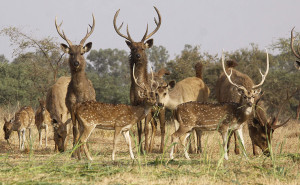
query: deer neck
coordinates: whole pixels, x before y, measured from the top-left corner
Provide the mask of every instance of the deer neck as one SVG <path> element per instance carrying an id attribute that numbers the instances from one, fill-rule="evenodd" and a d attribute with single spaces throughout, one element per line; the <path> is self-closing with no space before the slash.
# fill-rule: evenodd
<path id="1" fill-rule="evenodd" d="M 250 116 L 251 114 L 252 116 L 252 107 L 251 107 L 244 105 L 239 104 L 236 109 L 235 113 L 237 117 L 237 120 L 239 120 L 239 122 L 245 122 Z"/>
<path id="2" fill-rule="evenodd" d="M 143 105 L 139 105 L 135 106 L 132 106 L 133 108 L 134 115 L 136 116 L 138 121 L 142 120 L 143 119 L 149 114 L 151 110 L 151 106 Z"/>
<path id="3" fill-rule="evenodd" d="M 80 70 L 82 71 L 72 72 L 71 75 L 71 80 L 70 84 L 71 82 L 74 86 L 75 84 L 78 85 L 83 85 L 88 82 L 88 80 L 86 76 L 86 74 L 84 70 Z"/>

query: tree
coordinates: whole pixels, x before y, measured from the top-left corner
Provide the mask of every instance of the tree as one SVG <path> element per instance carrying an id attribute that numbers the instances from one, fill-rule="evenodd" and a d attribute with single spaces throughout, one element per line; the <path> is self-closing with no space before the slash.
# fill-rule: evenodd
<path id="1" fill-rule="evenodd" d="M 150 63 L 151 67 L 152 66 L 154 71 L 158 71 L 159 69 L 167 67 L 166 66 L 167 61 L 168 63 L 169 55 L 167 49 L 163 46 L 152 46 L 151 48 L 146 50 L 146 54 L 148 55 L 148 59 Z"/>

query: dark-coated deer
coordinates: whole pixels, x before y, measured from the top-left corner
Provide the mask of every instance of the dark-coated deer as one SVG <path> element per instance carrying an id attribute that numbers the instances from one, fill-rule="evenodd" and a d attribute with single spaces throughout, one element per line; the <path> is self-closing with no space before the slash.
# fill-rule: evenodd
<path id="1" fill-rule="evenodd" d="M 55 25 L 58 33 L 69 45 L 61 44 L 61 47 L 64 52 L 69 54 L 69 63 L 71 74 L 71 80 L 69 84 L 67 93 L 66 98 L 66 105 L 68 109 L 71 114 L 71 117 L 73 125 L 73 146 L 78 140 L 78 126 L 75 120 L 74 115 L 72 109 L 73 105 L 80 102 L 91 100 L 95 100 L 96 98 L 95 91 L 92 84 L 88 79 L 85 72 L 86 63 L 85 59 L 83 55 L 87 52 L 92 48 L 92 42 L 87 43 L 84 47 L 84 44 L 88 37 L 93 33 L 95 26 L 95 19 L 93 14 L 93 25 L 89 27 L 92 29 L 86 33 L 85 37 L 81 40 L 79 45 L 73 45 L 71 41 L 67 38 L 63 31 L 61 33 L 60 29 L 61 23 L 58 27 L 56 19 L 55 20 Z"/>
<path id="2" fill-rule="evenodd" d="M 262 150 L 264 154 L 269 155 L 268 144 L 268 138 L 270 142 L 271 137 L 268 137 L 268 135 L 271 136 L 275 128 L 278 128 L 284 124 L 277 125 L 278 118 L 268 119 L 258 100 L 257 100 L 254 113 L 251 117 L 247 122 L 250 137 L 252 142 L 253 150 L 253 154 L 258 155 L 257 146 Z M 228 79 L 224 73 L 222 73 L 219 78 L 217 82 L 216 89 L 216 95 L 219 103 L 229 102 L 233 102 L 238 103 L 242 97 L 238 96 L 238 90 L 228 80 Z M 238 71 L 234 69 L 238 64 L 232 60 L 228 60 L 226 64 L 226 71 L 232 71 L 232 81 L 245 87 L 249 92 L 254 85 L 253 81 L 249 76 Z M 238 146 L 237 140 L 237 136 L 233 132 L 235 140 L 235 153 L 238 154 L 240 153 Z M 230 138 L 229 136 L 228 149 L 230 142 Z"/>
<path id="3" fill-rule="evenodd" d="M 300 47 L 298 43 L 297 51 L 295 50 L 293 44 L 294 46 L 294 40 L 295 38 L 293 37 L 293 33 L 295 26 L 291 31 L 291 41 L 290 43 L 291 49 L 294 55 L 299 59 L 300 59 Z M 300 61 L 295 61 L 295 65 L 294 63 L 296 69 L 300 70 Z"/>
<path id="4" fill-rule="evenodd" d="M 135 64 L 136 69 L 136 74 L 138 81 L 138 83 L 143 84 L 148 87 L 150 84 L 147 73 L 147 67 L 148 63 L 146 54 L 145 49 L 152 47 L 153 43 L 153 39 L 148 39 L 157 32 L 160 27 L 161 23 L 161 17 L 158 10 L 155 6 L 154 8 L 158 15 L 159 21 L 158 23 L 155 18 L 154 20 L 157 26 L 154 31 L 148 34 L 148 23 L 147 28 L 145 34 L 140 42 L 134 42 L 129 33 L 127 24 L 127 36 L 119 32 L 122 27 L 123 23 L 117 28 L 116 22 L 120 9 L 116 12 L 114 18 L 113 22 L 114 28 L 118 35 L 126 39 L 126 43 L 130 49 L 130 58 L 129 60 L 130 64 L 131 76 L 130 99 L 131 105 L 137 106 L 138 105 L 142 105 L 145 100 L 139 97 L 138 93 L 141 89 L 134 81 L 132 74 L 133 66 Z M 145 149 L 147 152 L 149 151 L 148 140 L 149 131 L 148 124 L 151 119 L 151 114 L 148 114 L 145 121 Z M 142 125 L 139 121 L 138 126 L 139 143 L 141 143 Z M 161 132 L 162 137 L 164 137 L 165 133 L 163 128 Z M 161 121 L 160 124 L 164 124 L 164 121 Z M 156 126 L 152 124 L 152 129 Z M 164 125 L 160 127 L 164 128 Z M 163 148 L 161 145 L 161 151 Z M 154 129 L 151 130 L 154 131 Z"/>
<path id="5" fill-rule="evenodd" d="M 131 141 L 129 131 L 132 125 L 144 119 L 151 110 L 152 106 L 156 103 L 155 94 L 155 89 L 148 89 L 148 87 L 143 84 L 138 84 L 137 80 L 134 76 L 135 83 L 142 89 L 138 91 L 139 96 L 143 102 L 142 104 L 134 106 L 130 105 L 118 104 L 114 105 L 114 104 L 103 103 L 94 101 L 87 101 L 76 105 L 75 112 L 76 119 L 78 120 L 80 133 L 80 143 L 82 143 L 82 147 L 88 159 L 92 160 L 91 156 L 86 145 L 88 139 L 94 129 L 97 128 L 108 130 L 115 130 L 113 145 L 112 160 L 115 160 L 115 156 L 116 148 L 117 143 L 121 134 L 125 137 L 126 143 L 128 144 L 131 158 L 134 159 L 134 155 L 132 151 L 131 145 Z M 79 151 L 77 151 L 78 158 L 81 159 L 81 155 Z M 133 71 L 134 74 L 134 68 Z"/>
<path id="6" fill-rule="evenodd" d="M 36 112 L 35 117 L 35 124 L 39 133 L 39 145 L 41 148 L 42 144 L 42 131 L 44 128 L 45 132 L 45 147 L 47 147 L 47 140 L 48 128 L 51 124 L 51 120 L 50 113 L 47 111 L 46 106 L 46 102 L 43 100 L 39 100 L 39 102 L 40 106 Z"/>
<path id="7" fill-rule="evenodd" d="M 210 93 L 210 91 L 206 84 L 203 82 L 202 77 L 202 63 L 198 63 L 195 65 L 196 77 L 190 77 L 186 78 L 175 84 L 175 81 L 170 81 L 169 84 L 159 86 L 156 93 L 157 98 L 157 102 L 159 106 L 165 107 L 171 110 L 175 110 L 178 105 L 186 102 L 193 101 L 206 102 Z M 197 141 L 194 143 L 197 143 L 196 151 L 199 153 L 201 152 L 201 132 L 197 133 Z M 175 130 L 178 130 L 178 124 L 176 120 L 174 120 L 175 124 Z"/>
<path id="8" fill-rule="evenodd" d="M 46 100 L 46 105 L 51 117 L 54 130 L 55 151 L 57 152 L 58 151 L 63 152 L 66 150 L 69 133 L 71 133 L 72 125 L 73 124 L 69 124 L 71 120 L 69 112 L 65 101 L 69 83 L 70 83 L 71 79 L 72 78 L 68 77 L 62 76 L 50 87 L 47 93 Z"/>
<path id="9" fill-rule="evenodd" d="M 242 125 L 251 115 L 254 103 L 254 99 L 260 94 L 260 89 L 256 89 L 262 85 L 265 80 L 267 73 L 268 75 L 269 66 L 268 53 L 267 56 L 267 68 L 264 76 L 261 72 L 262 78 L 261 82 L 257 85 L 254 85 L 251 90 L 248 90 L 243 86 L 235 83 L 231 81 L 232 71 L 228 75 L 225 68 L 224 60 L 224 56 L 222 53 L 222 63 L 224 72 L 229 82 L 237 88 L 240 96 L 242 97 L 239 103 L 235 103 L 231 102 L 227 103 L 222 103 L 214 104 L 210 103 L 194 102 L 189 102 L 178 105 L 176 110 L 174 114 L 175 119 L 179 122 L 179 128 L 172 136 L 172 143 L 175 142 L 176 143 L 181 136 L 184 136 L 183 145 L 185 146 L 187 138 L 194 129 L 205 131 L 214 131 L 216 130 L 222 135 L 224 151 L 224 158 L 228 160 L 227 148 L 227 144 L 228 138 L 230 131 L 233 131 L 240 137 L 242 145 L 244 146 L 244 142 L 242 132 Z M 173 155 L 174 145 L 172 145 L 172 149 L 170 154 L 170 158 L 173 159 Z M 189 160 L 189 156 L 186 147 L 185 147 L 185 157 Z"/>
<path id="10" fill-rule="evenodd" d="M 19 148 L 20 150 L 24 150 L 25 136 L 26 129 L 30 130 L 29 131 L 29 137 L 31 141 L 31 128 L 35 121 L 35 115 L 34 111 L 31 107 L 27 106 L 23 106 L 19 111 L 15 113 L 15 115 L 14 119 L 8 120 L 5 117 L 4 119 L 5 123 L 3 127 L 3 128 L 5 135 L 5 140 L 7 140 L 8 141 L 13 130 L 18 132 L 19 142 Z"/>

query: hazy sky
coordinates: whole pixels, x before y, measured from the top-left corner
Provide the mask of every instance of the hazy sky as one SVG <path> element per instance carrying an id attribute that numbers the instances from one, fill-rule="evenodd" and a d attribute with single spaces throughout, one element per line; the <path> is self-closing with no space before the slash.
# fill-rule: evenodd
<path id="1" fill-rule="evenodd" d="M 92 13 L 94 13 L 96 20 L 96 26 L 94 32 L 86 42 L 93 41 L 93 49 L 117 48 L 129 51 L 123 39 L 115 31 L 113 27 L 113 16 L 118 9 L 121 9 L 117 22 L 118 26 L 123 20 L 125 25 L 121 32 L 126 33 L 125 28 L 127 23 L 129 26 L 130 34 L 135 41 L 139 41 L 142 37 L 146 29 L 146 24 L 149 23 L 149 31 L 155 29 L 153 18 L 157 16 L 153 6 L 158 8 L 162 17 L 162 25 L 158 32 L 152 37 L 156 46 L 161 45 L 165 46 L 169 52 L 172 58 L 182 50 L 185 44 L 197 45 L 201 45 L 202 51 L 207 51 L 212 54 L 221 53 L 222 47 L 227 51 L 233 51 L 240 48 L 250 47 L 249 43 L 257 43 L 261 49 L 268 47 L 272 42 L 281 37 L 290 38 L 290 30 L 296 25 L 295 31 L 300 31 L 300 0 L 294 0 L 185 0 L 78 0 L 1 0 L 0 13 L 0 29 L 9 26 L 21 27 L 27 33 L 31 32 L 37 38 L 43 38 L 48 36 L 57 37 L 59 42 L 65 42 L 57 34 L 54 24 L 55 16 L 58 16 L 58 22 L 63 21 L 62 29 L 64 30 L 68 38 L 74 43 L 79 43 L 85 34 L 88 24 L 92 24 Z M 4 54 L 7 58 L 11 59 L 12 48 L 7 37 L 0 36 L 0 54 Z"/>

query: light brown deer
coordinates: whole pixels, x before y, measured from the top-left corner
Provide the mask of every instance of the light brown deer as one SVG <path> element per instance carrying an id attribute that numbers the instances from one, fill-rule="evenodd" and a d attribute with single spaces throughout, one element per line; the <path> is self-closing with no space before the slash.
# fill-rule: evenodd
<path id="1" fill-rule="evenodd" d="M 257 101 L 254 113 L 251 117 L 247 122 L 250 137 L 252 142 L 253 150 L 253 155 L 258 155 L 257 146 L 262 150 L 264 154 L 269 155 L 268 140 L 271 141 L 272 135 L 275 129 L 280 127 L 284 125 L 284 124 L 277 125 L 278 117 L 267 119 L 265 112 L 262 108 L 262 104 L 258 104 L 259 100 L 255 100 Z M 238 89 L 230 83 L 224 72 L 222 73 L 219 78 L 217 82 L 216 89 L 216 93 L 217 99 L 219 103 L 232 102 L 238 103 L 242 97 L 238 96 Z M 249 92 L 254 85 L 253 81 L 249 76 L 238 71 L 234 69 L 238 64 L 232 60 L 228 60 L 226 66 L 226 71 L 232 71 L 232 81 L 245 87 Z M 235 140 L 235 153 L 237 154 L 241 153 L 239 151 L 237 140 L 238 142 L 237 136 L 233 132 Z M 229 147 L 231 137 L 229 137 L 228 146 Z"/>
<path id="2" fill-rule="evenodd" d="M 46 106 L 46 102 L 43 100 L 39 100 L 39 102 L 40 106 L 36 112 L 35 117 L 35 124 L 39 133 L 39 145 L 41 148 L 42 144 L 42 131 L 44 128 L 45 132 L 45 147 L 47 147 L 47 140 L 48 128 L 51 124 L 51 120 L 50 113 L 47 111 Z"/>
<path id="3" fill-rule="evenodd" d="M 5 140 L 7 140 L 8 141 L 13 130 L 18 132 L 19 142 L 19 148 L 20 150 L 24 150 L 25 136 L 26 129 L 30 130 L 29 131 L 29 137 L 31 141 L 31 128 L 35 121 L 35 115 L 34 111 L 31 107 L 27 106 L 23 106 L 19 111 L 15 113 L 15 115 L 14 119 L 8 120 L 5 117 L 4 119 L 5 123 L 3 127 L 3 128 L 5 135 Z"/>
<path id="4" fill-rule="evenodd" d="M 77 103 L 89 100 L 96 100 L 96 96 L 95 91 L 92 84 L 88 79 L 85 72 L 86 63 L 85 59 L 83 55 L 87 52 L 92 48 L 92 42 L 87 43 L 84 47 L 84 44 L 88 37 L 93 33 L 95 26 L 95 19 L 93 14 L 93 25 L 89 27 L 92 29 L 86 33 L 85 37 L 81 40 L 79 45 L 73 45 L 71 41 L 67 38 L 63 31 L 61 33 L 60 28 L 61 24 L 58 26 L 55 18 L 55 25 L 58 33 L 69 45 L 61 44 L 61 47 L 64 52 L 69 54 L 69 63 L 71 74 L 71 80 L 69 84 L 67 93 L 66 98 L 66 104 L 68 109 L 71 114 L 72 121 L 73 125 L 73 147 L 78 140 L 78 126 L 75 121 L 74 114 L 71 108 Z"/>
<path id="5" fill-rule="evenodd" d="M 170 81 L 169 84 L 159 86 L 156 93 L 158 105 L 162 107 L 165 107 L 171 110 L 175 110 L 178 105 L 186 102 L 193 101 L 206 102 L 210 93 L 210 91 L 206 84 L 203 82 L 202 77 L 202 63 L 198 63 L 195 65 L 196 77 L 190 77 L 186 78 L 175 84 L 175 81 Z M 199 153 L 201 152 L 201 134 L 199 130 L 198 129 L 197 137 L 197 141 L 194 143 L 197 143 L 196 151 Z M 175 130 L 178 130 L 178 124 L 176 120 L 174 120 L 175 124 Z"/>
<path id="6" fill-rule="evenodd" d="M 253 86 L 251 90 L 248 90 L 243 86 L 235 83 L 231 81 L 232 71 L 228 75 L 225 69 L 224 59 L 224 55 L 222 53 L 222 58 L 223 70 L 229 81 L 233 85 L 238 89 L 239 95 L 243 98 L 241 98 L 239 103 L 217 103 L 219 104 L 196 102 L 189 102 L 178 105 L 176 109 L 174 114 L 176 119 L 179 123 L 179 128 L 172 136 L 172 143 L 176 143 L 181 136 L 184 136 L 183 145 L 185 146 L 187 138 L 194 129 L 198 130 L 207 131 L 214 131 L 216 130 L 222 135 L 224 151 L 224 158 L 228 161 L 227 146 L 227 142 L 230 131 L 233 131 L 240 137 L 242 145 L 244 146 L 244 142 L 242 132 L 242 124 L 250 117 L 254 103 L 254 99 L 260 94 L 260 89 L 256 89 L 262 85 L 265 80 L 267 73 L 268 75 L 269 66 L 268 53 L 267 56 L 267 68 L 265 74 L 261 73 L 262 79 L 260 83 Z M 172 146 L 171 152 L 170 154 L 170 158 L 173 159 L 174 144 Z M 186 147 L 184 153 L 186 158 L 189 159 L 189 156 Z"/>
<path id="7" fill-rule="evenodd" d="M 72 124 L 69 124 L 71 120 L 70 119 L 70 115 L 67 107 L 65 101 L 67 93 L 68 86 L 72 78 L 68 77 L 62 76 L 50 87 L 47 93 L 46 100 L 46 105 L 51 117 L 54 130 L 55 151 L 58 151 L 63 152 L 66 150 L 69 133 L 71 133 L 71 128 Z"/>
<path id="8" fill-rule="evenodd" d="M 151 110 L 152 106 L 156 103 L 155 93 L 155 89 L 148 89 L 148 87 L 142 84 L 138 84 L 137 80 L 134 76 L 135 83 L 143 90 L 138 91 L 140 98 L 144 100 L 143 104 L 138 105 L 134 106 L 130 105 L 118 104 L 117 105 L 92 101 L 87 101 L 76 105 L 75 112 L 76 119 L 78 120 L 80 133 L 80 145 L 82 142 L 82 147 L 88 159 L 92 160 L 91 156 L 86 145 L 87 140 L 95 128 L 98 128 L 108 130 L 115 130 L 113 145 L 112 160 L 115 160 L 115 156 L 116 148 L 117 143 L 121 134 L 123 134 L 128 145 L 131 158 L 134 159 L 134 155 L 132 151 L 131 145 L 131 141 L 129 131 L 132 125 L 144 119 Z M 78 158 L 81 159 L 81 155 L 79 151 L 77 151 Z M 134 74 L 134 68 L 133 71 Z"/>
<path id="9" fill-rule="evenodd" d="M 146 54 L 145 49 L 152 47 L 153 43 L 153 39 L 148 39 L 152 36 L 157 32 L 160 27 L 161 23 L 161 17 L 158 10 L 155 6 L 154 8 L 157 13 L 159 21 L 154 20 L 157 26 L 154 31 L 148 34 L 148 23 L 147 28 L 145 34 L 140 42 L 134 42 L 129 33 L 127 24 L 127 36 L 119 32 L 122 27 L 123 23 L 117 28 L 116 22 L 120 9 L 116 12 L 114 18 L 113 22 L 114 28 L 118 35 L 126 39 L 126 43 L 130 49 L 130 60 L 129 58 L 131 76 L 130 99 L 131 105 L 138 106 L 136 105 L 141 105 L 144 103 L 144 99 L 140 98 L 138 94 L 139 91 L 142 90 L 134 81 L 132 74 L 134 63 L 136 68 L 136 75 L 139 83 L 149 87 L 150 81 L 149 83 L 147 72 L 147 67 L 148 63 Z M 151 119 L 151 114 L 148 114 L 145 121 L 145 149 L 148 153 L 149 149 L 149 143 L 148 139 L 149 131 L 148 124 Z M 141 143 L 142 129 L 142 125 L 140 121 L 137 125 L 138 127 L 138 132 L 139 144 Z M 155 126 L 152 121 L 152 133 Z M 164 129 L 162 129 L 162 137 L 164 137 Z M 160 121 L 160 124 L 164 124 L 164 121 Z M 161 151 L 163 148 L 161 144 Z"/>
<path id="10" fill-rule="evenodd" d="M 293 33 L 295 26 L 291 31 L 291 41 L 290 43 L 291 49 L 294 55 L 299 59 L 300 59 L 300 47 L 298 44 L 297 51 L 295 50 L 293 44 L 294 46 L 294 40 L 295 38 L 293 37 Z M 295 61 L 295 62 L 294 64 L 296 69 L 300 70 L 300 61 Z"/>

